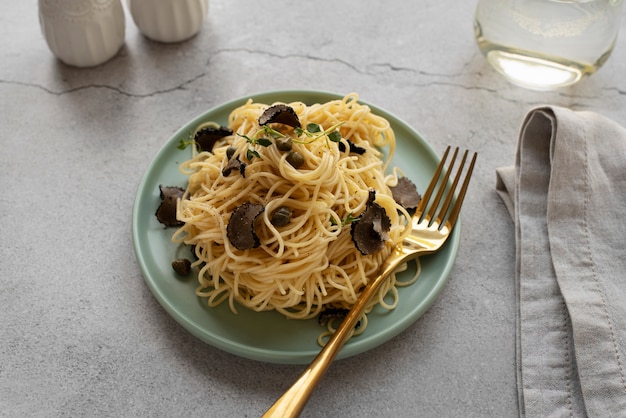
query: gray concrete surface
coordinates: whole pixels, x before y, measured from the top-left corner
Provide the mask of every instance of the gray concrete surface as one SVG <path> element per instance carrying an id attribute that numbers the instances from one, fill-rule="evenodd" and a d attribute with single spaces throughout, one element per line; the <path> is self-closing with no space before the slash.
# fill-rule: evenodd
<path id="1" fill-rule="evenodd" d="M 449 0 L 413 2 L 389 1 L 291 1 L 211 0 L 208 18 L 199 36 L 179 44 L 159 44 L 142 37 L 127 13 L 125 46 L 113 60 L 93 69 L 77 69 L 60 64 L 46 47 L 38 22 L 36 1 L 0 0 L 0 133 L 0 221 L 0 417 L 104 416 L 195 417 L 258 417 L 299 374 L 303 366 L 269 364 L 240 358 L 201 342 L 176 323 L 155 300 L 144 281 L 134 255 L 130 231 L 132 206 L 137 186 L 149 162 L 171 134 L 191 118 L 220 103 L 256 92 L 289 89 L 312 89 L 345 93 L 357 91 L 363 99 L 386 109 L 408 122 L 440 152 L 447 144 L 464 145 L 479 152 L 479 161 L 463 214 L 462 246 L 448 283 L 433 307 L 402 334 L 369 352 L 334 363 L 302 415 L 306 417 L 511 417 L 517 415 L 515 363 L 514 230 L 505 208 L 494 191 L 496 167 L 513 164 L 520 120 L 531 107 L 545 103 L 596 111 L 626 125 L 626 36 L 621 37 L 610 60 L 596 75 L 574 87 L 550 93 L 528 91 L 510 85 L 490 68 L 474 44 L 472 22 L 475 3 Z"/>

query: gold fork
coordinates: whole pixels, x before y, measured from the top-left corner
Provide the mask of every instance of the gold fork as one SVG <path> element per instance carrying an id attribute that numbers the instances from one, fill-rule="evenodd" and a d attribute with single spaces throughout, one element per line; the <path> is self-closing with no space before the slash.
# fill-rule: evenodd
<path id="1" fill-rule="evenodd" d="M 449 183 L 450 175 L 459 151 L 458 147 L 454 150 L 448 170 L 442 174 L 451 147 L 447 146 L 440 163 L 412 218 L 412 233 L 397 245 L 381 267 L 377 277 L 369 282 L 345 318 L 319 353 L 298 379 L 268 410 L 262 417 L 297 417 L 305 406 L 313 391 L 340 350 L 351 334 L 371 298 L 386 278 L 390 274 L 400 265 L 421 255 L 433 253 L 440 249 L 450 235 L 459 215 L 476 159 L 477 153 L 473 154 L 456 200 L 450 208 L 455 190 L 458 186 L 468 155 L 468 150 L 464 152 L 451 186 Z"/>

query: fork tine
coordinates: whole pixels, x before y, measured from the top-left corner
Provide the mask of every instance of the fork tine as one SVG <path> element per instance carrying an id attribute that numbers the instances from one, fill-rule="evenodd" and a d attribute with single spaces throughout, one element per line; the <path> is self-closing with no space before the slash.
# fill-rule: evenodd
<path id="1" fill-rule="evenodd" d="M 439 206 L 449 180 L 451 172 L 451 169 L 454 165 L 458 154 L 459 148 L 457 147 L 454 151 L 452 158 L 449 165 L 450 169 L 446 170 L 444 175 L 440 182 L 440 185 L 436 196 L 431 203 L 430 208 L 427 214 L 422 219 L 430 223 L 434 216 L 436 211 Z M 452 190 L 454 190 L 455 185 L 453 185 Z M 441 219 L 437 219 L 438 221 Z"/>
<path id="2" fill-rule="evenodd" d="M 451 229 L 455 224 L 459 215 L 464 198 L 468 187 L 478 153 L 474 152 L 469 166 L 466 173 L 465 179 L 462 185 L 453 207 L 451 211 L 447 221 L 450 225 Z M 460 168 L 457 177 L 462 172 Z"/>
<path id="3" fill-rule="evenodd" d="M 451 185 L 448 189 L 449 180 L 460 148 L 455 148 L 448 168 L 442 176 L 442 172 L 444 169 L 451 148 L 449 145 L 445 151 L 432 179 L 417 208 L 416 213 L 420 218 L 420 222 L 425 222 L 429 225 L 433 222 L 433 218 L 441 227 L 448 213 L 447 222 L 449 222 L 451 228 L 456 223 L 461 207 L 471 176 L 477 155 L 477 153 L 474 153 L 459 193 L 452 208 L 448 214 L 452 201 L 466 163 L 469 151 L 465 151 L 462 157 Z M 437 185 L 439 185 L 435 197 L 431 199 Z M 438 209 L 437 217 L 434 216 Z M 444 198 L 443 203 L 440 201 Z"/>
<path id="4" fill-rule="evenodd" d="M 463 155 L 460 163 L 458 169 L 457 173 L 449 190 L 445 200 L 442 206 L 436 219 L 437 223 L 441 223 L 444 219 L 449 207 L 460 179 L 461 174 L 467 158 L 468 150 L 466 150 Z M 450 165 L 448 172 L 450 173 L 452 171 L 454 160 L 453 160 Z M 445 186 L 445 182 L 441 188 L 440 193 L 443 193 Z M 459 151 L 458 147 L 455 151 L 455 154 Z"/>
<path id="5" fill-rule="evenodd" d="M 452 147 L 448 146 L 445 151 L 435 172 L 429 185 L 423 195 L 416 209 L 416 213 L 420 214 L 424 212 L 431 195 L 434 190 L 435 186 L 437 185 L 438 179 L 442 171 L 450 149 Z"/>
<path id="6" fill-rule="evenodd" d="M 444 166 L 451 147 L 449 145 L 446 149 L 434 174 L 431 181 L 423 195 L 416 209 L 416 214 L 423 216 L 423 214 L 427 208 L 431 196 L 434 190 L 437 185 L 438 181 Z"/>

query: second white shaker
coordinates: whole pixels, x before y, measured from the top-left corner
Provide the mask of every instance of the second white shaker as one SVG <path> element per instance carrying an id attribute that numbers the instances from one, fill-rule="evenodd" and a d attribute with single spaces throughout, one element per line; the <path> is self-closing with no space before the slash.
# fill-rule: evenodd
<path id="1" fill-rule="evenodd" d="M 127 0 L 131 15 L 135 23 L 143 35 L 153 40 L 167 43 L 184 41 L 197 34 L 201 28 L 208 12 L 208 0 Z"/>

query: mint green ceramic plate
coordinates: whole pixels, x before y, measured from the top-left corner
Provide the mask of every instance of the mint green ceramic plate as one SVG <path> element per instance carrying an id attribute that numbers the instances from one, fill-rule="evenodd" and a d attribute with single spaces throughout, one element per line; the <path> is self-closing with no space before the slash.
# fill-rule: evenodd
<path id="1" fill-rule="evenodd" d="M 202 122 L 213 121 L 226 125 L 229 112 L 249 99 L 263 103 L 302 101 L 308 104 L 325 102 L 343 97 L 332 93 L 309 91 L 280 91 L 258 94 L 232 101 L 210 110 L 187 123 L 166 142 L 149 166 L 138 188 L 132 215 L 132 233 L 137 258 L 148 286 L 163 308 L 182 326 L 204 342 L 236 355 L 267 362 L 300 364 L 310 362 L 319 350 L 316 340 L 322 330 L 316 319 L 303 321 L 287 319 L 275 312 L 256 313 L 240 306 L 238 315 L 234 315 L 225 303 L 216 308 L 208 308 L 203 301 L 195 296 L 196 283 L 193 277 L 182 280 L 172 271 L 171 262 L 181 253 L 186 254 L 187 250 L 171 243 L 172 228 L 164 228 L 153 216 L 160 202 L 158 185 L 185 187 L 187 179 L 177 171 L 179 164 L 190 156 L 190 150 L 181 151 L 176 148 L 180 138 L 187 138 L 189 132 Z M 387 341 L 405 329 L 424 313 L 434 301 L 446 282 L 458 250 L 460 229 L 458 225 L 445 247 L 436 254 L 422 258 L 422 272 L 418 282 L 399 290 L 399 304 L 395 310 L 377 309 L 369 315 L 368 326 L 364 333 L 348 341 L 338 356 L 343 358 L 364 352 Z M 438 156 L 427 142 L 408 125 L 393 115 L 373 105 L 368 104 L 374 112 L 390 121 L 397 137 L 397 149 L 391 165 L 401 168 L 408 177 L 412 179 L 420 191 L 425 190 L 439 160 Z"/>

